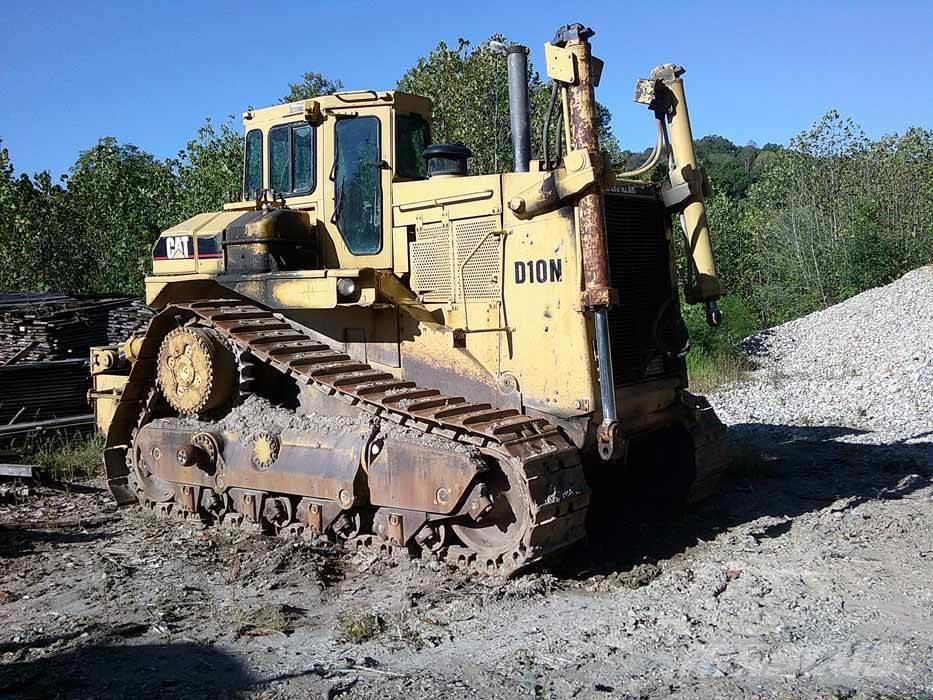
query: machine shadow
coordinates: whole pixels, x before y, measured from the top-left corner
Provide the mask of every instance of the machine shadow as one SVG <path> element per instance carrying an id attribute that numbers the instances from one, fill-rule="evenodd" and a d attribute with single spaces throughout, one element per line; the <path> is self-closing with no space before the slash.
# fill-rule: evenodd
<path id="1" fill-rule="evenodd" d="M 665 498 L 665 474 L 605 475 L 596 482 L 587 541 L 551 571 L 560 578 L 579 579 L 627 571 L 640 564 L 651 564 L 671 559 L 703 541 L 707 541 L 731 528 L 766 516 L 787 519 L 766 529 L 762 537 L 777 537 L 790 529 L 795 518 L 846 499 L 845 509 L 868 501 L 898 499 L 933 483 L 933 443 L 868 445 L 837 442 L 837 438 L 866 432 L 837 426 L 808 427 L 764 424 L 741 424 L 728 427 L 732 463 L 717 494 L 698 504 L 686 507 Z"/>
<path id="2" fill-rule="evenodd" d="M 0 697 L 26 700 L 78 698 L 132 698 L 139 700 L 162 698 L 238 697 L 240 693 L 261 683 L 237 658 L 214 647 L 195 643 L 124 645 L 102 642 L 79 647 L 33 660 L 8 663 L 0 669 Z"/>
<path id="3" fill-rule="evenodd" d="M 49 544 L 55 546 L 112 539 L 114 534 L 103 530 L 86 530 L 45 527 L 37 525 L 21 525 L 1 524 L 0 529 L 0 559 L 10 559 L 32 553 L 38 545 Z"/>

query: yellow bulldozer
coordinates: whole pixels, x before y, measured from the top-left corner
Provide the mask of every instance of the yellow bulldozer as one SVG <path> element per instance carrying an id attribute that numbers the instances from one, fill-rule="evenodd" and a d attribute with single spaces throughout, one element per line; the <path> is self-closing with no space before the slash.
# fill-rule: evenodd
<path id="1" fill-rule="evenodd" d="M 105 461 L 108 484 L 118 504 L 139 504 L 162 515 L 297 537 L 329 537 L 382 552 L 421 554 L 495 575 L 511 575 L 585 538 L 594 479 L 601 474 L 651 469 L 686 499 L 708 494 L 725 464 L 724 428 L 704 399 L 688 392 L 685 359 L 689 341 L 680 310 L 672 218 L 678 215 L 687 240 L 685 300 L 706 305 L 708 322 L 718 325 L 720 292 L 705 217 L 704 182 L 694 151 L 680 66 L 662 65 L 637 84 L 635 101 L 647 105 L 657 125 L 657 146 L 642 168 L 617 175 L 600 149 L 595 95 L 604 64 L 591 54 L 592 29 L 572 23 L 545 45 L 547 73 L 553 82 L 540 159 L 532 160 L 526 46 L 498 46 L 507 63 L 514 172 L 469 175 L 467 145 L 431 143 L 431 101 L 397 91 L 351 91 L 246 112 L 242 198 L 219 211 L 199 214 L 162 233 L 152 250 L 153 272 L 145 281 L 147 302 L 159 311 L 143 336 L 92 351 L 93 397 L 99 428 L 106 433 Z M 664 158 L 670 175 L 661 185 L 634 179 Z"/>

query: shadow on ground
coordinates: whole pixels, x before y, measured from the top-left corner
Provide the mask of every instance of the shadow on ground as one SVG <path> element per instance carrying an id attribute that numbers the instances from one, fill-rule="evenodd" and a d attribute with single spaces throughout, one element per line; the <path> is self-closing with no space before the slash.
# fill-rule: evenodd
<path id="1" fill-rule="evenodd" d="M 5 524 L 0 526 L 0 559 L 17 557 L 32 553 L 39 544 L 63 545 L 113 539 L 113 533 L 102 530 L 92 530 L 80 529 L 80 524 L 71 529 L 66 529 L 59 526 L 54 527 L 47 527 L 28 525 L 13 525 Z"/>
<path id="2" fill-rule="evenodd" d="M 768 516 L 787 520 L 762 528 L 761 538 L 776 537 L 791 529 L 794 518 L 844 500 L 843 509 L 851 509 L 866 501 L 900 499 L 933 483 L 933 443 L 869 445 L 840 442 L 836 439 L 866 432 L 849 428 L 828 426 L 812 427 L 760 424 L 740 424 L 729 427 L 732 465 L 716 495 L 696 506 L 685 508 L 663 501 L 665 475 L 658 473 L 647 479 L 622 476 L 601 482 L 596 489 L 589 541 L 552 571 L 561 578 L 580 579 L 595 575 L 628 571 L 638 565 L 666 560 L 733 527 Z"/>
<path id="3" fill-rule="evenodd" d="M 101 641 L 34 660 L 10 663 L 0 669 L 0 697 L 27 700 L 53 698 L 133 698 L 139 700 L 150 698 L 200 698 L 205 697 L 228 698 L 257 685 L 257 680 L 237 658 L 213 647 L 194 643 L 126 645 Z"/>

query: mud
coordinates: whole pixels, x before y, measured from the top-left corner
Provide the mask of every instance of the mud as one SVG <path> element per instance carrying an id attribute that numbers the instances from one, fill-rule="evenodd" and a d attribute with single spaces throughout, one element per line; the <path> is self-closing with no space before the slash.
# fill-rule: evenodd
<path id="1" fill-rule="evenodd" d="M 261 433 L 279 434 L 286 430 L 325 434 L 357 432 L 361 427 L 372 427 L 383 439 L 388 437 L 440 449 L 446 449 L 461 454 L 479 454 L 475 447 L 454 441 L 440 435 L 425 433 L 405 427 L 387 420 L 381 420 L 367 413 L 344 404 L 337 399 L 325 397 L 328 402 L 322 406 L 330 410 L 329 414 L 306 408 L 297 412 L 274 405 L 260 396 L 252 395 L 218 420 L 202 420 L 194 417 L 153 420 L 154 426 L 183 424 L 197 430 L 219 432 L 228 431 L 239 436 L 241 442 L 249 443 Z M 314 403 L 314 408 L 322 408 L 321 403 Z M 339 404 L 335 410 L 331 402 Z M 343 414 L 337 411 L 342 408 Z"/>
<path id="2" fill-rule="evenodd" d="M 720 495 L 673 518 L 658 518 L 636 489 L 623 498 L 607 526 L 559 565 L 505 583 L 465 574 L 434 561 L 396 561 L 346 553 L 326 543 L 296 543 L 154 519 L 136 509 L 115 510 L 100 482 L 73 484 L 70 491 L 36 487 L 0 509 L 0 697 L 240 697 L 273 698 L 343 697 L 424 698 L 432 697 L 933 698 L 933 550 L 933 457 L 928 443 L 877 446 L 840 441 L 847 428 L 756 425 L 732 426 L 737 462 Z"/>

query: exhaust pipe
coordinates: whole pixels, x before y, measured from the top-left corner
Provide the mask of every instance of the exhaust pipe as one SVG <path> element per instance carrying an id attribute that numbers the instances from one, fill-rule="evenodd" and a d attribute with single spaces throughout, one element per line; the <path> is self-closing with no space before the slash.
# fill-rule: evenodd
<path id="1" fill-rule="evenodd" d="M 508 76 L 510 118 L 514 166 L 514 172 L 528 172 L 530 165 L 531 149 L 529 99 L 528 86 L 528 48 L 521 45 L 513 45 L 506 49 Z"/>

